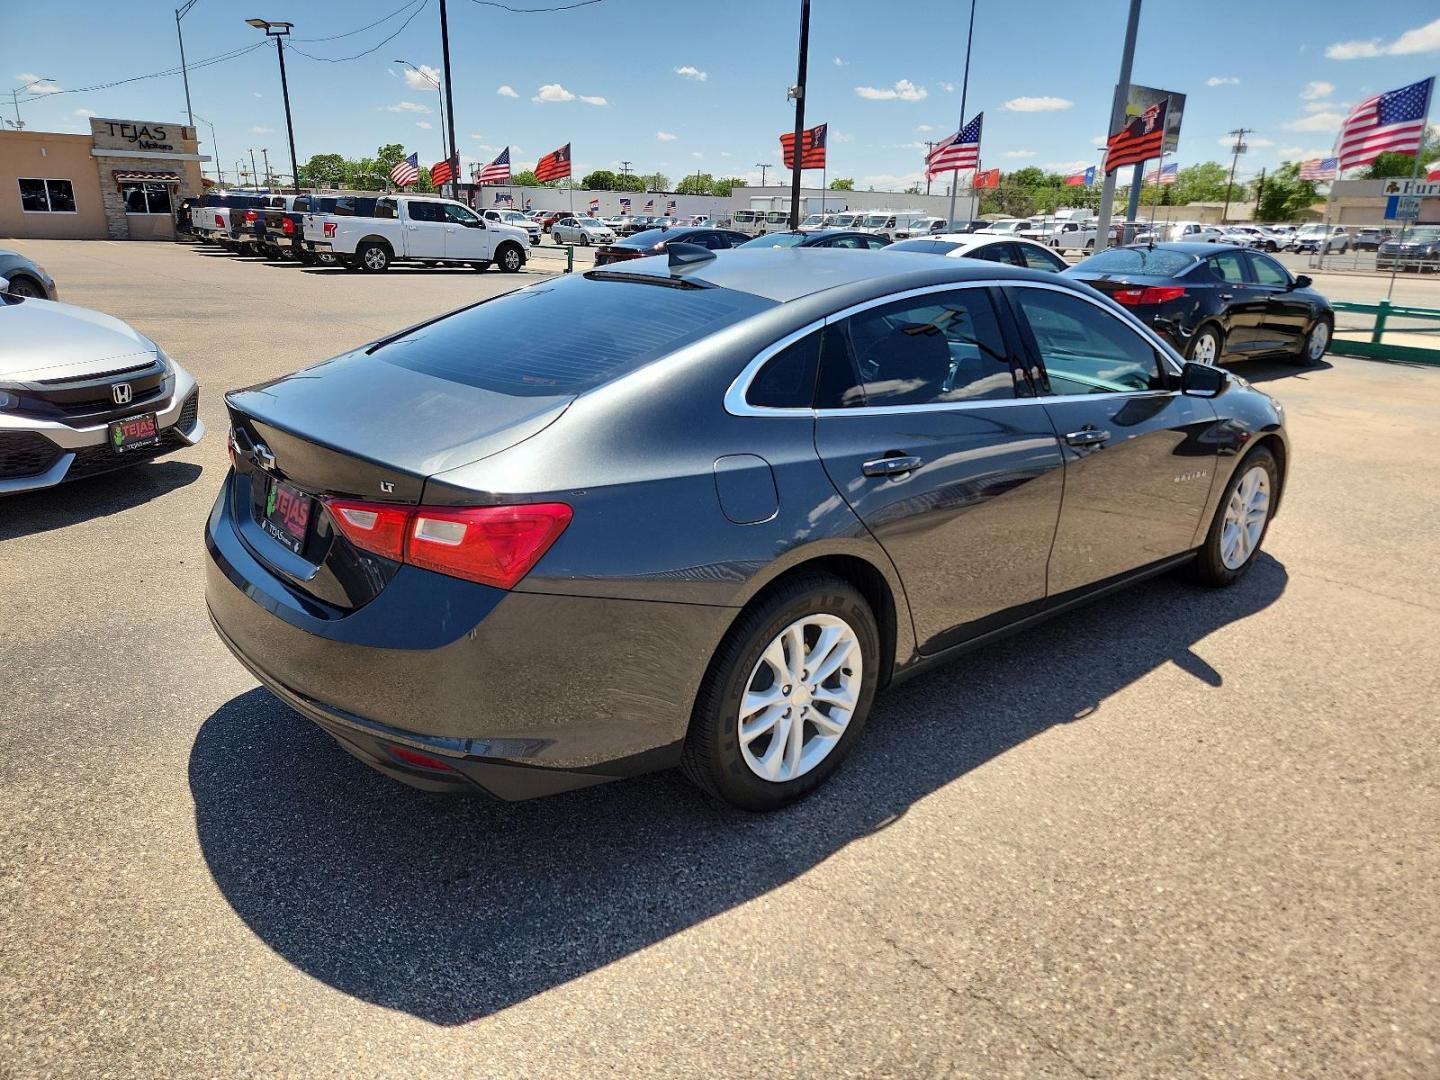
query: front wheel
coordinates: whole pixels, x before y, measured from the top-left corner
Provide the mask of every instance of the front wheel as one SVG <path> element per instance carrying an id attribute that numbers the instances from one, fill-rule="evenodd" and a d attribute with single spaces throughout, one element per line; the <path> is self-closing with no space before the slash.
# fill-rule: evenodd
<path id="1" fill-rule="evenodd" d="M 684 747 L 682 766 L 689 779 L 711 795 L 745 810 L 774 810 L 810 793 L 834 772 L 861 734 L 872 701 L 880 667 L 879 636 L 874 616 L 864 597 L 849 582 L 824 574 L 807 574 L 788 581 L 743 612 L 722 643 L 701 686 Z"/>
<path id="2" fill-rule="evenodd" d="M 1095 242 L 1093 239 L 1087 241 L 1085 245 L 1085 251 L 1093 251 L 1095 247 Z"/>
<path id="3" fill-rule="evenodd" d="M 589 247 L 591 242 L 588 235 L 589 234 L 582 234 L 579 241 L 581 246 Z"/>
<path id="4" fill-rule="evenodd" d="M 25 298 L 44 299 L 45 295 L 38 283 L 27 277 L 18 275 L 10 278 L 7 290 L 11 295 Z"/>
<path id="5" fill-rule="evenodd" d="M 523 256 L 519 249 L 513 245 L 507 244 L 500 252 L 497 260 L 501 270 L 506 273 L 518 273 L 523 265 Z"/>
<path id="6" fill-rule="evenodd" d="M 1262 446 L 1252 451 L 1234 471 L 1219 504 L 1212 525 L 1192 567 L 1192 576 L 1202 584 L 1218 587 L 1231 585 L 1242 577 L 1254 562 L 1268 528 L 1271 512 L 1279 492 L 1277 464 L 1270 451 Z"/>
<path id="7" fill-rule="evenodd" d="M 391 256 L 389 250 L 383 245 L 376 243 L 369 243 L 361 246 L 357 254 L 356 260 L 359 268 L 367 272 L 383 272 L 389 269 Z"/>
<path id="8" fill-rule="evenodd" d="M 1296 355 L 1298 362 L 1307 365 L 1316 365 L 1322 361 L 1327 350 L 1331 336 L 1331 325 L 1323 318 L 1319 318 L 1303 340 L 1300 350 Z"/>

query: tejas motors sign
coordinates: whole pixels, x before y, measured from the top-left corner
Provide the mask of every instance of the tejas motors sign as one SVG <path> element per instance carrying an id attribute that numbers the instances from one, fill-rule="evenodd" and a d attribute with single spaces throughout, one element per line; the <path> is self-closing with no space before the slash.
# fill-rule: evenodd
<path id="1" fill-rule="evenodd" d="M 101 149 L 118 149 L 142 151 L 170 152 L 180 149 L 176 144 L 183 136 L 183 128 L 175 123 L 125 121 L 91 118 L 92 134 L 95 147 Z"/>

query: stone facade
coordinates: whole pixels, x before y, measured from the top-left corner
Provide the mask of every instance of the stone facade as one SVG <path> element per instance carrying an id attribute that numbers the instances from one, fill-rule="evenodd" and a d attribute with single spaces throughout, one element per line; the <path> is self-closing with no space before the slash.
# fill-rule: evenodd
<path id="1" fill-rule="evenodd" d="M 172 174 L 178 178 L 172 183 L 156 177 L 170 188 L 172 206 L 182 198 L 199 195 L 202 189 L 198 142 L 194 128 L 171 122 L 123 121 L 96 117 L 90 120 L 92 135 L 92 154 L 99 175 L 107 232 L 111 239 L 170 239 L 174 237 L 173 219 L 167 216 L 128 214 L 116 173 Z"/>

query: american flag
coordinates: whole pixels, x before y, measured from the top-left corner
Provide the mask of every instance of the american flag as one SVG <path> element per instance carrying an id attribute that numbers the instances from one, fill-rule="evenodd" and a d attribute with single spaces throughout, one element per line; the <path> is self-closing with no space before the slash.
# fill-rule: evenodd
<path id="1" fill-rule="evenodd" d="M 622 197 L 619 200 L 620 211 L 622 215 L 626 215 L 630 213 L 631 203 L 631 199 Z"/>
<path id="2" fill-rule="evenodd" d="M 651 213 L 654 209 L 654 198 L 649 198 L 644 205 L 644 212 Z"/>
<path id="3" fill-rule="evenodd" d="M 571 176 L 571 153 L 569 143 L 540 159 L 534 170 L 538 179 L 543 183 Z"/>
<path id="4" fill-rule="evenodd" d="M 822 124 L 802 131 L 801 169 L 822 169 L 826 167 L 827 124 Z M 794 132 L 780 135 L 782 148 L 784 167 L 792 170 L 794 166 Z"/>
<path id="5" fill-rule="evenodd" d="M 973 169 L 978 169 L 980 144 L 984 113 L 980 113 L 959 131 L 943 140 L 927 155 L 927 175 L 932 176 L 943 172 Z"/>
<path id="6" fill-rule="evenodd" d="M 514 203 L 511 194 L 496 192 L 494 198 L 495 205 L 508 204 Z"/>
<path id="7" fill-rule="evenodd" d="M 1158 102 L 1130 120 L 1108 139 L 1105 166 L 1107 173 L 1128 165 L 1135 165 L 1161 156 L 1169 100 Z"/>
<path id="8" fill-rule="evenodd" d="M 479 172 L 475 182 L 479 184 L 500 184 L 509 183 L 511 179 L 511 168 L 510 149 L 508 145 L 496 158 Z"/>
<path id="9" fill-rule="evenodd" d="M 1336 179 L 1338 164 L 1338 159 L 1334 157 L 1312 159 L 1302 162 L 1299 173 L 1299 179 L 1306 181 L 1330 181 Z"/>
<path id="10" fill-rule="evenodd" d="M 674 198 L 667 201 L 666 210 L 667 215 L 672 215 L 677 211 L 678 203 Z"/>
<path id="11" fill-rule="evenodd" d="M 1178 177 L 1178 163 L 1173 163 L 1151 171 L 1145 178 L 1146 183 L 1165 185 L 1174 184 Z"/>
<path id="12" fill-rule="evenodd" d="M 418 153 L 413 153 L 408 157 L 397 163 L 390 172 L 389 177 L 392 182 L 398 186 L 403 187 L 415 184 L 419 178 Z"/>
<path id="13" fill-rule="evenodd" d="M 527 196 L 524 200 L 524 207 L 526 211 L 532 210 L 532 200 Z"/>
<path id="14" fill-rule="evenodd" d="M 1341 170 L 1370 163 L 1383 153 L 1418 154 L 1424 137 L 1431 95 L 1435 79 L 1431 76 L 1414 84 L 1368 98 L 1353 109 L 1343 124 L 1337 143 L 1338 166 Z"/>
<path id="15" fill-rule="evenodd" d="M 599 210 L 600 204 L 600 200 L 597 196 L 589 201 L 589 212 L 593 215 Z"/>
<path id="16" fill-rule="evenodd" d="M 438 186 L 447 182 L 453 178 L 453 173 L 450 161 L 448 159 L 436 163 L 430 167 L 430 178 L 432 183 Z"/>

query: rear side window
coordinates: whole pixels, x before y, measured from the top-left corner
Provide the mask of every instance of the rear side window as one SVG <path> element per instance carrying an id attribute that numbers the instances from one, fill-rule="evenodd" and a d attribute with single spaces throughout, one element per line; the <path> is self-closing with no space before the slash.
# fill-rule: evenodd
<path id="1" fill-rule="evenodd" d="M 1019 245 L 1025 264 L 1032 269 L 1055 272 L 1062 271 L 1068 267 L 1064 260 L 1044 249 L 1033 245 Z"/>
<path id="2" fill-rule="evenodd" d="M 419 201 L 421 202 L 410 202 L 407 207 L 408 215 L 411 220 L 423 222 L 443 222 L 445 218 L 445 208 L 444 204 Z"/>
<path id="3" fill-rule="evenodd" d="M 375 358 L 434 377 L 515 396 L 573 395 L 605 383 L 775 305 L 759 296 L 717 288 L 684 289 L 620 280 L 599 278 L 578 275 L 509 293 L 441 319 L 377 348 Z"/>
<path id="4" fill-rule="evenodd" d="M 1246 253 L 1253 270 L 1253 280 L 1266 286 L 1288 287 L 1290 283 L 1289 276 L 1280 265 L 1267 257 L 1257 253 Z"/>
<path id="5" fill-rule="evenodd" d="M 808 408 L 812 405 L 823 332 L 815 331 L 782 350 L 766 362 L 751 382 L 746 395 L 746 402 L 752 406 L 776 408 Z"/>
<path id="6" fill-rule="evenodd" d="M 1027 325 L 1046 370 L 1052 394 L 1069 395 L 1130 392 L 1164 388 L 1156 352 L 1148 342 L 1116 316 L 1083 298 L 1048 289 L 1013 287 L 1009 290 L 1023 321 Z"/>
<path id="7" fill-rule="evenodd" d="M 1244 283 L 1247 279 L 1248 275 L 1243 256 L 1238 252 L 1228 252 L 1221 255 L 1213 257 L 1209 260 L 1212 276 L 1227 283 L 1238 284 Z"/>
<path id="8" fill-rule="evenodd" d="M 965 253 L 965 257 L 1015 266 L 1024 266 L 1024 260 L 1015 249 L 1015 245 L 1007 242 L 987 244 L 971 249 Z"/>
<path id="9" fill-rule="evenodd" d="M 840 379 L 832 372 L 841 350 L 827 349 L 824 404 L 832 406 L 904 406 L 1016 397 L 1015 382 L 992 305 L 985 289 L 971 288 L 922 295 L 861 311 L 837 324 L 835 335 L 848 343 L 848 369 Z"/>

